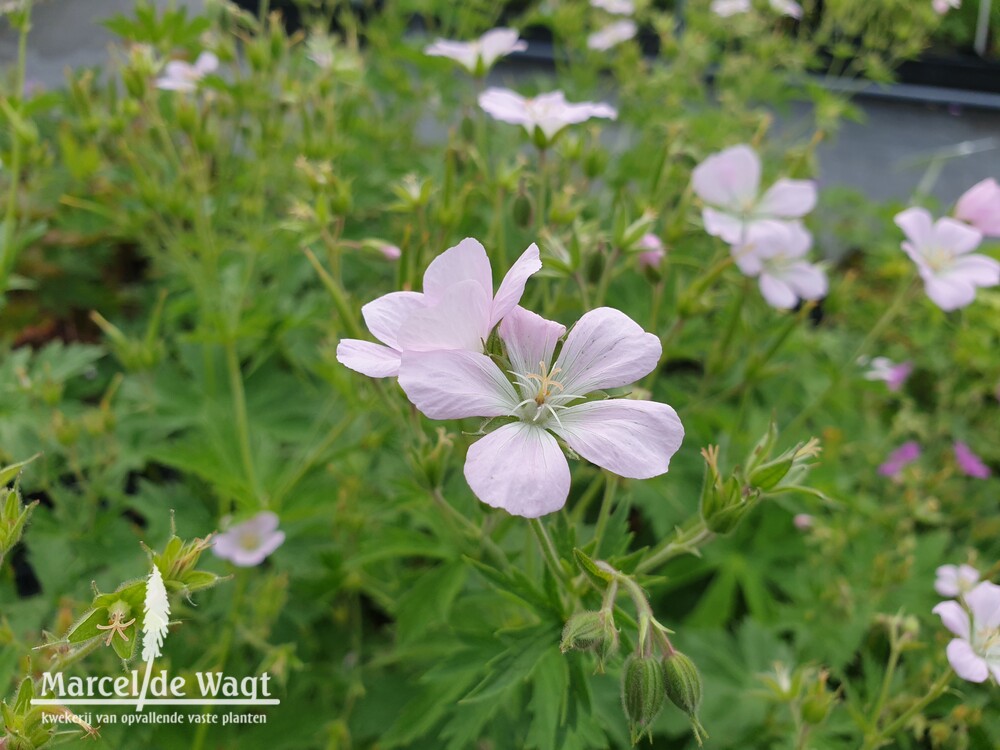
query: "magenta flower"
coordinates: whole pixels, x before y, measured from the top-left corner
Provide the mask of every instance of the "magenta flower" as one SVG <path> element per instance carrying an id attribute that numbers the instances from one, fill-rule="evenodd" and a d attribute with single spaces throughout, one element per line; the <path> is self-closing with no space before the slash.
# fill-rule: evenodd
<path id="1" fill-rule="evenodd" d="M 927 210 L 915 207 L 905 210 L 895 217 L 895 222 L 903 231 L 907 238 L 901 247 L 917 266 L 927 294 L 942 310 L 951 311 L 968 305 L 974 301 L 977 287 L 990 287 L 1000 284 L 1000 261 L 980 254 L 972 254 L 982 241 L 982 233 L 964 223 L 950 218 L 940 218 L 935 223 Z"/>
<path id="2" fill-rule="evenodd" d="M 424 49 L 424 53 L 430 56 L 447 57 L 457 62 L 477 77 L 484 76 L 492 67 L 497 60 L 514 52 L 527 51 L 527 42 L 519 39 L 518 31 L 507 28 L 496 28 L 487 32 L 477 40 L 470 42 L 462 42 L 439 39 Z"/>
<path id="3" fill-rule="evenodd" d="M 662 240 L 655 234 L 650 232 L 643 235 L 637 244 L 637 246 L 640 251 L 637 257 L 640 266 L 651 268 L 659 268 L 666 253 Z"/>
<path id="4" fill-rule="evenodd" d="M 167 62 L 163 75 L 156 80 L 156 87 L 163 90 L 172 90 L 184 92 L 191 92 L 195 90 L 202 78 L 216 70 L 220 64 L 216 55 L 209 51 L 203 51 L 193 64 L 180 60 L 174 60 Z"/>
<path id="5" fill-rule="evenodd" d="M 405 350 L 424 351 L 459 349 L 480 352 L 492 329 L 520 300 L 528 278 L 542 267 L 537 246 L 533 243 L 512 266 L 494 295 L 491 266 L 485 250 L 476 239 L 468 238 L 433 259 L 423 277 L 423 293 L 396 292 L 385 295 L 363 306 L 362 313 L 369 331 L 383 344 L 351 339 L 340 340 L 337 349 L 337 361 L 351 369 L 371 377 L 391 377 L 398 375 L 401 352 Z"/>
<path id="6" fill-rule="evenodd" d="M 989 478 L 991 471 L 989 467 L 971 450 L 967 444 L 961 441 L 955 441 L 953 447 L 955 458 L 958 465 L 961 471 L 968 476 L 981 479 Z"/>
<path id="7" fill-rule="evenodd" d="M 635 22 L 631 20 L 621 20 L 612 23 L 590 34 L 587 39 L 586 44 L 589 49 L 597 51 L 606 51 L 623 42 L 633 38 L 637 32 L 638 28 Z"/>
<path id="8" fill-rule="evenodd" d="M 286 534 L 278 529 L 279 518 L 273 512 L 263 511 L 247 521 L 231 526 L 228 530 L 217 535 L 214 540 L 213 551 L 216 556 L 227 560 L 240 567 L 250 567 L 258 565 L 284 542 Z"/>
<path id="9" fill-rule="evenodd" d="M 565 327 L 519 307 L 505 317 L 498 330 L 510 364 L 506 374 L 490 356 L 469 351 L 403 352 L 398 382 L 413 404 L 430 419 L 511 418 L 506 423 L 475 442 L 468 451 L 464 472 L 471 489 L 482 502 L 515 515 L 532 518 L 557 511 L 565 504 L 570 486 L 570 468 L 553 433 L 580 456 L 621 476 L 642 479 L 666 473 L 672 455 L 680 448 L 684 432 L 675 410 L 666 404 L 632 399 L 583 400 L 590 393 L 631 384 L 656 368 L 661 354 L 660 342 L 620 311 L 604 307 L 586 313 L 571 330 L 553 364 L 553 357 Z"/>
<path id="10" fill-rule="evenodd" d="M 870 362 L 870 368 L 864 375 L 865 379 L 873 381 L 882 381 L 886 383 L 890 391 L 896 392 L 901 388 L 912 372 L 913 366 L 911 362 L 895 363 L 887 357 L 875 357 Z"/>
<path id="11" fill-rule="evenodd" d="M 964 608 L 957 600 L 939 603 L 932 611 L 940 616 L 943 624 L 957 637 L 949 642 L 946 651 L 949 662 L 958 677 L 971 682 L 981 683 L 987 680 L 992 673 L 994 680 L 1000 680 L 1000 587 L 990 582 L 982 582 L 964 596 Z"/>
<path id="12" fill-rule="evenodd" d="M 755 151 L 747 145 L 739 145 L 709 156 L 692 172 L 692 185 L 696 194 L 707 204 L 703 210 L 705 230 L 731 244 L 739 243 L 746 238 L 748 229 L 758 223 L 768 221 L 799 224 L 798 220 L 814 208 L 817 198 L 816 186 L 812 181 L 780 179 L 760 196 L 761 164 Z"/>
<path id="13" fill-rule="evenodd" d="M 822 269 L 804 259 L 812 243 L 812 236 L 801 224 L 766 221 L 750 225 L 746 232 L 746 241 L 732 247 L 733 258 L 744 275 L 757 278 L 762 295 L 770 306 L 780 309 L 789 309 L 795 306 L 799 300 L 814 300 L 822 298 L 827 293 L 828 285 L 826 276 Z"/>
<path id="14" fill-rule="evenodd" d="M 526 98 L 509 89 L 490 87 L 480 94 L 478 101 L 481 108 L 496 120 L 522 126 L 542 148 L 550 145 L 558 134 L 568 125 L 581 123 L 593 118 L 617 119 L 617 110 L 607 104 L 590 102 L 572 103 L 567 101 L 562 91 L 554 91 L 531 98 Z"/>
<path id="15" fill-rule="evenodd" d="M 985 236 L 992 237 L 1000 237 L 1000 186 L 994 178 L 988 178 L 978 183 L 968 190 L 958 199 L 954 213 L 955 217 L 970 224 L 978 230 Z"/>
<path id="16" fill-rule="evenodd" d="M 914 441 L 908 441 L 889 454 L 887 459 L 878 469 L 878 473 L 883 476 L 892 477 L 898 477 L 904 467 L 916 460 L 920 457 L 922 451 L 918 443 Z"/>
<path id="17" fill-rule="evenodd" d="M 980 576 L 979 572 L 970 565 L 963 564 L 959 566 L 951 565 L 944 565 L 937 568 L 934 587 L 938 594 L 947 597 L 957 597 L 965 595 L 978 583 Z"/>

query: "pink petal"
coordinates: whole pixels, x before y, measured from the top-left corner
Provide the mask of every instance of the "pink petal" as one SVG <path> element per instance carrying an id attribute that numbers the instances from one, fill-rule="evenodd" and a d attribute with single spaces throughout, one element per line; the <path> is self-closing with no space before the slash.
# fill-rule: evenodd
<path id="1" fill-rule="evenodd" d="M 924 274 L 925 290 L 929 298 L 944 311 L 952 311 L 967 306 L 975 300 L 975 286 L 962 278 L 954 278 L 946 276 L 935 276 Z"/>
<path id="2" fill-rule="evenodd" d="M 445 57 L 456 61 L 470 72 L 475 74 L 479 57 L 479 48 L 471 43 L 439 39 L 424 49 L 424 53 L 429 56 Z"/>
<path id="3" fill-rule="evenodd" d="M 946 653 L 950 664 L 957 675 L 961 678 L 970 682 L 981 683 L 988 679 L 989 673 L 986 661 L 975 653 L 967 640 L 953 639 L 946 648 Z"/>
<path id="4" fill-rule="evenodd" d="M 893 220 L 903 231 L 912 244 L 918 250 L 922 250 L 933 243 L 933 222 L 931 214 L 925 209 L 917 207 L 912 207 L 896 215 Z"/>
<path id="5" fill-rule="evenodd" d="M 368 303 L 362 307 L 362 314 L 369 330 L 375 338 L 393 349 L 399 349 L 397 338 L 398 333 L 403 323 L 415 312 L 423 308 L 427 303 L 423 294 L 403 291 L 387 294 Z"/>
<path id="6" fill-rule="evenodd" d="M 194 64 L 194 69 L 201 75 L 206 75 L 215 71 L 219 66 L 219 59 L 215 54 L 209 51 L 204 51 L 199 55 Z"/>
<path id="7" fill-rule="evenodd" d="M 523 295 L 527 279 L 542 268 L 537 245 L 532 243 L 512 266 L 502 281 L 493 300 L 490 321 L 491 329 L 505 317 L 519 302 Z"/>
<path id="8" fill-rule="evenodd" d="M 659 339 L 655 335 L 644 332 L 642 328 L 624 313 L 611 308 L 598 308 L 583 315 L 570 332 L 555 364 L 561 371 L 560 378 L 564 387 L 563 394 L 585 395 L 595 390 L 620 387 L 635 382 L 653 370 L 658 364 L 662 349 Z"/>
<path id="9" fill-rule="evenodd" d="M 515 307 L 513 311 L 505 317 L 499 328 L 499 334 L 506 347 L 512 370 L 522 375 L 539 372 L 539 363 L 544 363 L 547 367 L 551 361 L 557 342 L 566 332 L 565 326 L 545 319 L 538 315 L 521 307 Z"/>
<path id="10" fill-rule="evenodd" d="M 426 270 L 423 279 L 423 291 L 434 303 L 448 295 L 450 289 L 457 284 L 470 279 L 479 283 L 485 294 L 492 298 L 493 290 L 492 271 L 487 254 L 482 244 L 472 238 L 466 238 L 457 245 L 438 255 L 430 264 Z"/>
<path id="11" fill-rule="evenodd" d="M 252 530 L 262 537 L 276 530 L 279 524 L 279 519 L 277 515 L 270 511 L 262 511 L 239 526 L 244 530 Z"/>
<path id="12" fill-rule="evenodd" d="M 939 615 L 945 627 L 955 635 L 967 640 L 970 636 L 970 624 L 968 615 L 962 606 L 957 601 L 946 601 L 938 604 L 932 609 L 932 613 Z"/>
<path id="13" fill-rule="evenodd" d="M 454 349 L 481 352 L 490 332 L 490 296 L 477 281 L 467 280 L 451 286 L 446 295 L 436 300 L 434 304 L 417 309 L 402 324 L 398 333 L 399 350 L 428 351 Z"/>
<path id="14" fill-rule="evenodd" d="M 756 200 L 759 188 L 761 168 L 759 158 L 753 149 L 745 145 L 739 145 L 710 156 L 695 168 L 692 174 L 692 185 L 698 196 L 707 203 L 717 207 L 739 212 L 751 207 Z"/>
<path id="15" fill-rule="evenodd" d="M 474 352 L 456 351 L 403 352 L 399 374 L 399 384 L 415 407 L 431 419 L 458 419 L 470 417 L 495 417 L 508 415 L 520 400 L 507 378 L 488 356 Z"/>
<path id="16" fill-rule="evenodd" d="M 891 368 L 886 381 L 888 387 L 890 391 L 898 391 L 909 377 L 913 369 L 912 363 L 908 362 L 903 362 Z"/>
<path id="17" fill-rule="evenodd" d="M 934 586 L 935 590 L 939 595 L 947 597 L 954 597 L 958 596 L 961 590 L 958 583 L 958 568 L 954 565 L 940 565 L 936 571 L 936 580 Z"/>
<path id="18" fill-rule="evenodd" d="M 527 110 L 525 98 L 508 89 L 492 87 L 482 92 L 477 100 L 481 108 L 495 119 L 512 124 L 525 125 L 533 122 Z"/>
<path id="19" fill-rule="evenodd" d="M 744 234 L 744 221 L 738 216 L 720 211 L 706 206 L 702 212 L 702 216 L 705 230 L 709 235 L 718 237 L 724 241 L 731 244 L 740 242 Z"/>
<path id="20" fill-rule="evenodd" d="M 764 216 L 774 216 L 784 218 L 799 218 L 810 212 L 815 207 L 817 200 L 817 192 L 815 183 L 811 181 L 786 179 L 778 179 L 765 193 L 756 207 L 755 213 Z"/>
<path id="21" fill-rule="evenodd" d="M 766 272 L 762 272 L 759 278 L 759 287 L 762 295 L 770 306 L 780 309 L 792 309 L 799 300 L 789 283 Z"/>
<path id="22" fill-rule="evenodd" d="M 518 31 L 510 28 L 496 28 L 485 33 L 479 40 L 482 61 L 485 68 L 490 68 L 497 59 L 516 51 L 527 51 L 527 42 L 520 40 Z"/>
<path id="23" fill-rule="evenodd" d="M 982 241 L 982 234 L 976 229 L 960 221 L 948 217 L 940 219 L 935 223 L 933 231 L 934 242 L 938 247 L 949 250 L 956 255 L 960 255 L 968 253 L 975 249 Z"/>
<path id="24" fill-rule="evenodd" d="M 805 262 L 798 262 L 784 269 L 782 273 L 782 279 L 791 286 L 797 296 L 804 300 L 816 300 L 826 296 L 828 289 L 828 283 L 826 275 L 818 266 Z"/>
<path id="25" fill-rule="evenodd" d="M 549 422 L 548 427 L 567 442 L 574 451 L 591 462 L 624 477 L 644 479 L 660 475 L 668 471 L 670 460 L 680 447 L 684 436 L 684 429 L 674 409 L 665 403 L 625 399 L 614 399 L 580 404 L 560 411 L 559 423 Z"/>
<path id="26" fill-rule="evenodd" d="M 977 254 L 959 256 L 955 259 L 948 271 L 941 275 L 951 278 L 960 278 L 977 287 L 990 287 L 1000 284 L 1000 262 L 988 256 Z"/>
<path id="27" fill-rule="evenodd" d="M 368 376 L 379 378 L 396 376 L 399 370 L 400 360 L 400 353 L 396 350 L 371 342 L 349 339 L 344 339 L 338 343 L 336 358 L 338 362 L 355 371 Z"/>
<path id="28" fill-rule="evenodd" d="M 967 444 L 961 441 L 956 441 L 953 446 L 956 462 L 963 473 L 969 476 L 981 479 L 985 479 L 989 477 L 991 472 L 988 466 L 982 461 L 980 457 L 971 450 Z"/>
<path id="29" fill-rule="evenodd" d="M 1000 236 L 1000 186 L 994 178 L 988 178 L 976 184 L 962 195 L 957 202 L 954 214 L 956 218 L 963 220 L 973 225 L 986 236 Z"/>
<path id="30" fill-rule="evenodd" d="M 503 426 L 482 438 L 469 448 L 464 469 L 464 473 L 469 486 L 480 500 L 490 506 L 503 509 L 512 515 L 533 518 L 557 511 L 565 505 L 570 485 L 570 471 L 566 460 L 555 439 L 542 428 L 521 422 L 515 422 Z"/>
<path id="31" fill-rule="evenodd" d="M 974 627 L 978 630 L 985 628 L 993 629 L 1000 628 L 1000 586 L 987 581 L 983 581 L 965 595 L 964 599 L 972 614 Z"/>

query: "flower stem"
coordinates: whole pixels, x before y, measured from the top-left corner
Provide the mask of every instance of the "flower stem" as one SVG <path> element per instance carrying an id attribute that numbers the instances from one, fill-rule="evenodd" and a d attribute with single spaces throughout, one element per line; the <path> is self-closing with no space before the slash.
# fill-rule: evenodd
<path id="1" fill-rule="evenodd" d="M 685 554 L 694 554 L 702 544 L 712 539 L 714 535 L 707 527 L 703 518 L 686 530 L 679 531 L 674 538 L 661 544 L 654 552 L 638 563 L 636 567 L 636 572 L 640 573 L 648 571 L 673 558 Z"/>
<path id="2" fill-rule="evenodd" d="M 230 336 L 225 343 L 226 362 L 229 375 L 240 453 L 247 479 L 254 494 L 262 505 L 265 500 L 262 495 L 253 459 L 250 438 L 250 432 L 244 385 L 235 340 Z"/>
<path id="3" fill-rule="evenodd" d="M 904 728 L 910 720 L 939 697 L 944 694 L 951 680 L 952 674 L 951 669 L 946 669 L 923 697 L 888 725 L 871 733 L 867 734 L 861 750 L 876 750 L 888 739 Z"/>
<path id="4" fill-rule="evenodd" d="M 594 544 L 593 555 L 599 556 L 601 543 L 603 538 L 610 515 L 611 507 L 614 503 L 617 487 L 617 477 L 605 471 L 605 488 L 599 512 L 594 535 Z"/>

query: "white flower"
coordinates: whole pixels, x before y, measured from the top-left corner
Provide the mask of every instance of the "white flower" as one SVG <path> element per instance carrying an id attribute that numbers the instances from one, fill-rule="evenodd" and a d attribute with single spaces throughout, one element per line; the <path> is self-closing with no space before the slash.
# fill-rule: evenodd
<path id="1" fill-rule="evenodd" d="M 940 596 L 951 597 L 959 597 L 969 592 L 979 581 L 980 573 L 970 565 L 964 564 L 959 566 L 951 565 L 944 565 L 937 568 L 936 573 L 935 589 Z"/>
<path id="2" fill-rule="evenodd" d="M 635 6 L 633 0 L 591 0 L 591 6 L 615 15 L 632 15 L 635 11 Z"/>
<path id="3" fill-rule="evenodd" d="M 1000 587 L 990 582 L 982 582 L 964 597 L 965 608 L 957 600 L 939 603 L 932 611 L 940 616 L 944 625 L 958 637 L 950 641 L 946 651 L 949 662 L 957 675 L 964 680 L 979 683 L 986 681 L 992 673 L 995 680 L 1000 680 Z"/>
<path id="4" fill-rule="evenodd" d="M 632 20 L 622 20 L 613 23 L 589 35 L 586 44 L 589 49 L 597 51 L 605 51 L 617 45 L 634 37 L 637 32 L 637 25 Z"/>
<path id="5" fill-rule="evenodd" d="M 751 11 L 751 5 L 750 0 L 713 0 L 710 8 L 713 13 L 720 17 L 725 18 L 735 15 L 745 13 Z"/>
<path id="6" fill-rule="evenodd" d="M 607 104 L 590 102 L 572 103 L 567 101 L 562 91 L 554 91 L 531 98 L 526 98 L 509 89 L 492 87 L 481 93 L 478 100 L 481 108 L 495 119 L 511 124 L 522 125 L 529 134 L 540 141 L 543 147 L 551 144 L 557 134 L 568 125 L 580 123 L 592 118 L 617 119 L 617 110 Z"/>
<path id="7" fill-rule="evenodd" d="M 142 661 L 150 662 L 159 657 L 163 641 L 167 634 L 170 610 L 167 594 L 161 573 L 158 567 L 154 562 L 152 572 L 148 578 L 144 606 Z"/>
<path id="8" fill-rule="evenodd" d="M 932 7 L 937 14 L 942 15 L 953 9 L 957 9 L 961 7 L 961 0 L 932 0 Z"/>
<path id="9" fill-rule="evenodd" d="M 804 259 L 812 243 L 812 236 L 800 225 L 773 221 L 756 223 L 749 228 L 746 241 L 732 247 L 734 261 L 745 275 L 758 278 L 760 290 L 767 303 L 778 309 L 791 309 L 801 300 L 815 300 L 824 296 L 828 288 L 826 275 L 819 267 L 810 263 Z"/>
<path id="10" fill-rule="evenodd" d="M 470 42 L 463 42 L 439 39 L 424 49 L 426 55 L 445 57 L 455 60 L 475 76 L 484 76 L 497 60 L 513 52 L 527 51 L 527 42 L 520 40 L 517 30 L 506 28 L 497 28 L 487 32 L 477 40 Z"/>
<path id="11" fill-rule="evenodd" d="M 200 53 L 194 64 L 179 60 L 172 60 L 166 64 L 163 75 L 156 82 L 156 86 L 163 90 L 172 90 L 184 92 L 193 92 L 201 80 L 205 76 L 215 71 L 219 65 L 219 61 L 216 55 L 208 51 Z"/>

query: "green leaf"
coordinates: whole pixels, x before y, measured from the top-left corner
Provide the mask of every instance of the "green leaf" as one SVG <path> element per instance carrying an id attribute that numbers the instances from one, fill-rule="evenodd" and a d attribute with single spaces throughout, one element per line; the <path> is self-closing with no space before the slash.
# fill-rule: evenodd
<path id="1" fill-rule="evenodd" d="M 536 668 L 546 649 L 557 646 L 560 631 L 545 624 L 523 629 L 511 634 L 507 649 L 488 663 L 489 674 L 459 702 L 463 704 L 480 702 L 497 698 L 510 688 L 528 679 Z"/>
<path id="2" fill-rule="evenodd" d="M 126 661 L 130 661 L 135 651 L 137 643 L 138 625 L 138 620 L 123 631 L 128 640 L 126 641 L 121 634 L 115 634 L 111 642 L 112 647 L 116 654 L 122 659 Z"/>
<path id="3" fill-rule="evenodd" d="M 102 635 L 104 631 L 98 629 L 97 625 L 106 625 L 110 617 L 106 607 L 99 607 L 88 612 L 72 627 L 66 637 L 66 640 L 70 643 L 81 643 Z"/>
<path id="4" fill-rule="evenodd" d="M 453 601 L 463 586 L 467 575 L 468 568 L 462 561 L 456 561 L 437 568 L 421 575 L 417 581 L 400 599 L 398 608 L 396 612 L 397 630 L 401 643 L 412 642 L 424 634 L 431 626 L 446 621 Z"/>
<path id="5" fill-rule="evenodd" d="M 42 454 L 38 453 L 33 456 L 21 462 L 0 468 L 0 487 L 6 486 L 18 475 L 25 466 L 38 458 Z"/>
<path id="6" fill-rule="evenodd" d="M 574 558 L 578 566 L 591 582 L 599 590 L 603 590 L 605 586 L 613 580 L 613 576 L 609 573 L 599 568 L 591 558 L 579 548 L 574 548 L 573 551 Z"/>

